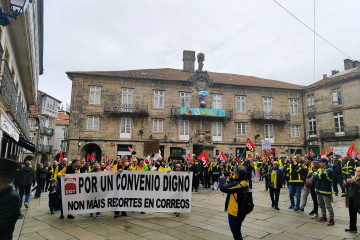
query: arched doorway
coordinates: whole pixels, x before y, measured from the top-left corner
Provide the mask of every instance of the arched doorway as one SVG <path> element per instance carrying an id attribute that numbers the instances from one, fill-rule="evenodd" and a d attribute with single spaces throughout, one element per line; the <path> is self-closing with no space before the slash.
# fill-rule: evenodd
<path id="1" fill-rule="evenodd" d="M 49 160 L 47 155 L 45 154 L 41 154 L 40 162 L 45 166 Z"/>
<path id="2" fill-rule="evenodd" d="M 26 161 L 30 161 L 31 162 L 31 166 L 35 166 L 36 163 L 35 158 L 34 156 L 30 155 L 26 156 L 24 159 L 24 163 Z"/>
<path id="3" fill-rule="evenodd" d="M 98 145 L 94 143 L 89 143 L 84 146 L 83 147 L 81 153 L 82 158 L 87 158 L 87 155 L 92 156 L 92 153 L 94 156 L 94 160 L 98 162 L 100 162 L 102 157 L 102 151 L 99 145 Z"/>

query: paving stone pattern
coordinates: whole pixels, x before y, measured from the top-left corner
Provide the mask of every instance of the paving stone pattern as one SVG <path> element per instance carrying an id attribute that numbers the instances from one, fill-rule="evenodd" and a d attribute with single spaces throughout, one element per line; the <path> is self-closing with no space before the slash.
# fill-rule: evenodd
<path id="1" fill-rule="evenodd" d="M 113 219 L 113 212 L 102 213 L 98 219 L 87 214 L 79 215 L 73 220 L 59 219 L 60 212 L 50 215 L 48 207 L 47 193 L 43 193 L 41 199 L 30 199 L 30 209 L 22 209 L 25 218 L 17 222 L 13 238 L 23 240 L 32 239 L 36 240 L 47 239 L 84 239 L 88 240 L 107 239 L 124 239 L 129 240 L 150 239 L 161 240 L 182 239 L 186 240 L 199 239 L 232 239 L 232 235 L 227 222 L 227 215 L 224 211 L 224 204 L 226 195 L 218 191 L 200 188 L 199 193 L 192 193 L 192 212 L 188 214 L 182 214 L 178 217 L 171 213 L 150 213 L 142 214 L 135 212 L 129 212 L 127 216 L 121 216 L 117 219 Z M 256 180 L 254 184 L 253 194 L 255 203 L 255 210 L 247 216 L 242 227 L 243 238 L 247 240 L 256 239 L 277 240 L 294 239 L 298 240 L 319 239 L 333 240 L 344 239 L 360 239 L 360 233 L 345 233 L 344 229 L 348 227 L 349 222 L 348 211 L 345 207 L 344 198 L 334 196 L 335 226 L 326 226 L 326 223 L 320 223 L 310 218 L 308 214 L 312 209 L 312 203 L 310 195 L 304 212 L 295 212 L 289 209 L 288 189 L 281 190 L 279 207 L 281 211 L 273 210 L 270 206 L 270 200 L 268 192 L 264 190 L 264 183 Z"/>

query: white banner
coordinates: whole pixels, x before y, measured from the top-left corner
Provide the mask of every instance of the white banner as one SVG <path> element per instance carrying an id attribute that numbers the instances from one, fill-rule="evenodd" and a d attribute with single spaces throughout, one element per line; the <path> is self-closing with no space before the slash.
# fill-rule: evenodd
<path id="1" fill-rule="evenodd" d="M 190 212 L 191 208 L 192 173 L 182 172 L 169 172 L 131 171 L 125 171 L 121 172 L 102 172 L 92 173 L 66 174 L 61 177 L 62 204 L 64 214 L 76 214 L 100 212 L 113 211 L 132 211 L 155 212 Z"/>
<path id="2" fill-rule="evenodd" d="M 271 140 L 262 140 L 262 150 L 266 151 L 267 152 L 271 152 Z"/>

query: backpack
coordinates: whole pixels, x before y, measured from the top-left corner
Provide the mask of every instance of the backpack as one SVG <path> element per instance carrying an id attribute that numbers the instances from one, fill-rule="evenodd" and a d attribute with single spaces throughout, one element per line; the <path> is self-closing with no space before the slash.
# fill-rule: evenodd
<path id="1" fill-rule="evenodd" d="M 236 199 L 238 203 L 238 216 L 241 217 L 246 217 L 246 215 L 252 212 L 254 208 L 253 198 L 252 196 L 252 192 L 249 191 L 248 187 L 247 187 L 242 191 L 243 195 L 243 197 L 240 202 Z"/>

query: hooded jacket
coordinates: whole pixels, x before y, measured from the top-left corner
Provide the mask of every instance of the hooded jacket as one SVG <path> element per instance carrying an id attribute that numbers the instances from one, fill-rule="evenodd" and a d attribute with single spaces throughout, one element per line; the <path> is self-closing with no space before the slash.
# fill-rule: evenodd
<path id="1" fill-rule="evenodd" d="M 35 181 L 36 177 L 35 172 L 30 166 L 23 166 L 18 172 L 16 178 L 15 184 L 16 186 L 25 188 L 27 187 L 31 187 L 31 185 L 35 185 Z"/>

